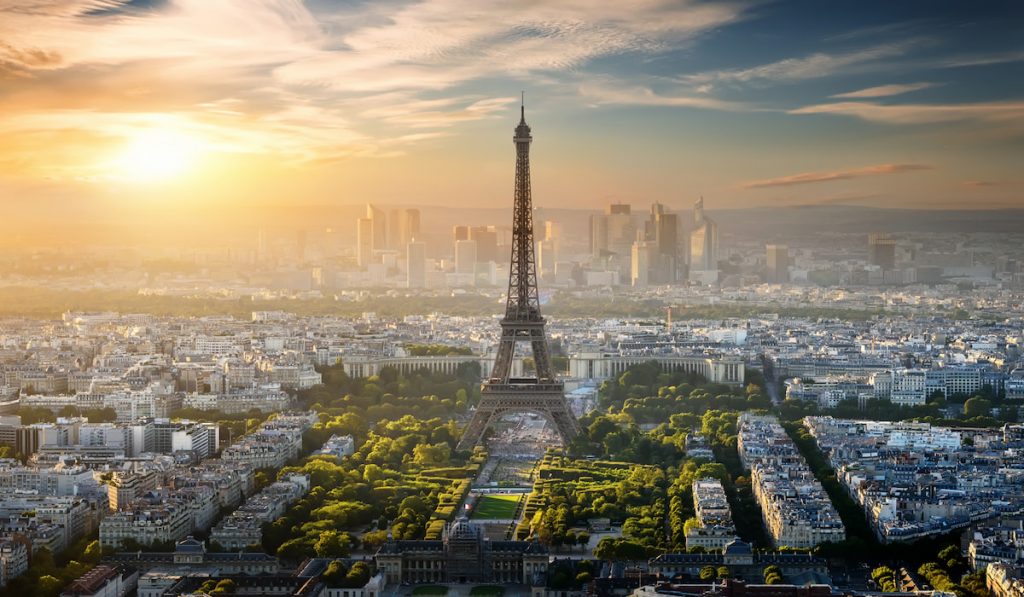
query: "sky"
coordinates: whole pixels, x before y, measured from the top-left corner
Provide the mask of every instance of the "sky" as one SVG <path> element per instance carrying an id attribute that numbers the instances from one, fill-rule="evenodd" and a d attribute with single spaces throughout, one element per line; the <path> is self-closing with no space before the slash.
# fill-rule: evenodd
<path id="1" fill-rule="evenodd" d="M 1024 207 L 1024 3 L 928 1 L 693 2 L 684 0 L 584 1 L 423 0 L 419 2 L 312 0 L 0 0 L 0 200 L 55 210 L 84 204 L 204 206 L 356 204 L 369 201 L 395 205 L 510 206 L 515 156 L 511 138 L 523 92 L 534 139 L 532 168 L 535 205 L 597 209 L 613 201 L 688 207 L 701 195 L 710 209 L 826 204 L 936 209 Z"/>

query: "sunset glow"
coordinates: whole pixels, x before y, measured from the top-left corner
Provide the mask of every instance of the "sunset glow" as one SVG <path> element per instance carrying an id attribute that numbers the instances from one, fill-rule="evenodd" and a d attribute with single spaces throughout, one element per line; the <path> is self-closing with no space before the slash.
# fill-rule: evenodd
<path id="1" fill-rule="evenodd" d="M 112 176 L 114 179 L 140 183 L 154 183 L 177 179 L 188 175 L 189 171 L 197 164 L 200 152 L 200 144 L 196 139 L 176 131 L 158 130 L 142 130 L 128 143 L 124 149 L 114 160 Z"/>
<path id="2" fill-rule="evenodd" d="M 362 201 L 401 202 L 413 191 L 419 201 L 451 206 L 501 205 L 505 192 L 494 172 L 506 150 L 484 141 L 503 134 L 524 90 L 533 122 L 542 127 L 558 152 L 536 176 L 544 206 L 589 209 L 600 196 L 685 206 L 702 193 L 724 208 L 841 203 L 877 207 L 1016 206 L 1024 183 L 1017 172 L 1024 141 L 1024 61 L 1018 4 L 850 3 L 823 9 L 817 4 L 648 0 L 620 3 L 557 1 L 523 5 L 495 0 L 438 0 L 334 3 L 315 0 L 42 0 L 0 3 L 0 193 L 32 200 L 43 197 L 100 198 L 120 193 L 119 182 L 192 184 L 190 196 L 211 204 L 231 204 L 238 196 L 273 204 L 290 201 L 295 193 L 310 204 L 353 205 Z"/>

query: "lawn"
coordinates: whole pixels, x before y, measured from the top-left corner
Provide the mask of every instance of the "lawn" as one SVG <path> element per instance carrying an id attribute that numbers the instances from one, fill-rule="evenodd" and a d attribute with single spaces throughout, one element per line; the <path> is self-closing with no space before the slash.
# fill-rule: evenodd
<path id="1" fill-rule="evenodd" d="M 493 585 L 484 585 L 473 587 L 470 592 L 471 597 L 501 597 L 505 591 L 504 587 Z"/>
<path id="2" fill-rule="evenodd" d="M 412 591 L 412 595 L 419 596 L 426 596 L 437 597 L 447 595 L 449 589 L 445 586 L 433 585 L 416 586 Z"/>
<path id="3" fill-rule="evenodd" d="M 512 519 L 515 515 L 518 503 L 521 497 L 521 494 L 493 494 L 480 496 L 476 502 L 471 517 L 475 519 Z"/>

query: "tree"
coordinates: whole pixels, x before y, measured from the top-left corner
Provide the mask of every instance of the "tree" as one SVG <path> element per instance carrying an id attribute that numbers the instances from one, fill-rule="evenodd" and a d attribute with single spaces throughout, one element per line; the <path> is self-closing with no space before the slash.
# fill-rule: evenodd
<path id="1" fill-rule="evenodd" d="M 451 454 L 451 447 L 446 443 L 439 443 L 435 444 L 419 444 L 413 450 L 413 463 L 420 465 L 443 465 L 449 462 Z"/>
<path id="2" fill-rule="evenodd" d="M 731 574 L 730 569 L 726 566 L 719 566 L 717 569 L 717 578 L 721 580 L 730 578 Z"/>
<path id="3" fill-rule="evenodd" d="M 211 595 L 216 595 L 233 594 L 236 590 L 236 585 L 234 580 L 230 579 L 223 579 L 217 583 L 214 589 L 211 593 Z"/>
<path id="4" fill-rule="evenodd" d="M 300 561 L 308 557 L 315 555 L 315 551 L 310 543 L 306 541 L 306 537 L 296 537 L 281 544 L 276 553 L 279 558 L 291 561 Z"/>
<path id="5" fill-rule="evenodd" d="M 65 583 L 58 578 L 48 574 L 40 577 L 37 582 L 37 595 L 44 597 L 54 597 L 59 594 Z"/>
<path id="6" fill-rule="evenodd" d="M 348 572 L 344 565 L 344 563 L 338 560 L 331 561 L 322 575 L 322 580 L 331 588 L 339 588 L 343 586 Z"/>
<path id="7" fill-rule="evenodd" d="M 594 442 L 601 443 L 608 434 L 619 430 L 619 426 L 611 419 L 603 415 L 595 418 L 587 430 L 587 434 L 590 440 Z"/>
<path id="8" fill-rule="evenodd" d="M 589 544 L 591 537 L 589 533 L 585 531 L 582 531 L 577 534 L 576 538 L 577 544 L 584 548 Z"/>
<path id="9" fill-rule="evenodd" d="M 713 580 L 716 576 L 717 572 L 715 567 L 709 565 L 702 567 L 699 573 L 699 577 L 701 580 L 708 581 Z"/>
<path id="10" fill-rule="evenodd" d="M 86 547 L 83 553 L 83 560 L 87 563 L 94 564 L 98 563 L 103 554 L 102 553 L 102 548 L 98 540 L 92 540 Z"/>
<path id="11" fill-rule="evenodd" d="M 329 530 L 320 533 L 319 537 L 313 547 L 318 557 L 329 558 L 341 558 L 348 557 L 349 553 L 349 538 L 347 533 L 340 533 L 333 530 Z"/>
<path id="12" fill-rule="evenodd" d="M 979 396 L 975 396 L 965 401 L 963 409 L 964 415 L 968 417 L 987 416 L 991 413 L 992 402 Z"/>
<path id="13" fill-rule="evenodd" d="M 894 592 L 898 589 L 895 580 L 895 573 L 893 569 L 887 566 L 881 566 L 874 569 L 871 574 L 871 578 L 877 583 L 880 589 L 886 592 Z"/>
<path id="14" fill-rule="evenodd" d="M 351 588 L 359 588 L 365 586 L 370 579 L 370 570 L 368 566 L 365 562 L 355 562 L 345 576 L 345 586 Z"/>
<path id="15" fill-rule="evenodd" d="M 387 538 L 387 531 L 384 530 L 368 531 L 362 535 L 361 540 L 363 545 L 367 550 L 374 551 L 386 542 Z"/>

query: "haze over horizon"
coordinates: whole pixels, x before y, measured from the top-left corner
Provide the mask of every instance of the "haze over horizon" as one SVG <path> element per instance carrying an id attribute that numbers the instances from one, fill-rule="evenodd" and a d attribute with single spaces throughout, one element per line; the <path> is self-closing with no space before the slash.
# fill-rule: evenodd
<path id="1" fill-rule="evenodd" d="M 1014 3 L 871 3 L 758 2 L 516 3 L 446 0 L 391 2 L 139 0 L 0 0 L 0 190 L 11 215 L 42 209 L 140 210 L 249 205 L 352 205 L 370 202 L 458 207 L 510 206 L 511 131 L 525 89 L 527 118 L 534 130 L 534 192 L 537 206 L 598 209 L 612 201 L 686 206 L 703 194 L 710 209 L 831 204 L 928 209 L 1019 207 L 1024 180 L 1018 170 L 1024 142 L 1024 8 Z"/>

